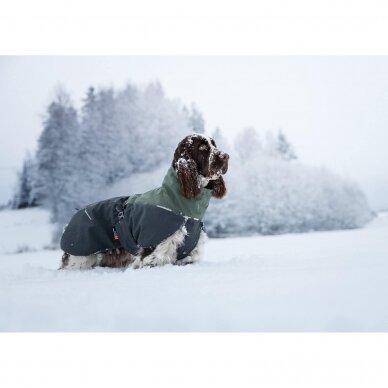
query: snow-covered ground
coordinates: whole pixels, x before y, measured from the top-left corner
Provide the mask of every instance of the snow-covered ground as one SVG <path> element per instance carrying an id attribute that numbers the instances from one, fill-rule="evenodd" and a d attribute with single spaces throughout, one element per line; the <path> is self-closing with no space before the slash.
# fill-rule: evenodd
<path id="1" fill-rule="evenodd" d="M 274 236 L 208 240 L 204 262 L 195 265 L 182 267 L 168 266 L 161 268 L 122 271 L 102 268 L 86 271 L 57 271 L 61 251 L 49 249 L 51 227 L 46 212 L 39 209 L 0 211 L 0 331 L 388 331 L 388 213 L 382 214 L 364 229 L 355 230 Z"/>

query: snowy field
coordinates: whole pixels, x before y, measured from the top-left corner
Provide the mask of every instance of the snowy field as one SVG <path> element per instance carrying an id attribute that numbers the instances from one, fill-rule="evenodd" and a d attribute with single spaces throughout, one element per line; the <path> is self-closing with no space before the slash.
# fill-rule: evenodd
<path id="1" fill-rule="evenodd" d="M 205 258 L 202 263 L 190 266 L 157 268 L 125 271 L 101 268 L 87 271 L 57 271 L 61 252 L 49 248 L 51 229 L 46 212 L 39 209 L 0 212 L 0 331 L 388 331 L 388 213 L 381 214 L 365 228 L 357 230 L 211 240 L 207 242 Z"/>

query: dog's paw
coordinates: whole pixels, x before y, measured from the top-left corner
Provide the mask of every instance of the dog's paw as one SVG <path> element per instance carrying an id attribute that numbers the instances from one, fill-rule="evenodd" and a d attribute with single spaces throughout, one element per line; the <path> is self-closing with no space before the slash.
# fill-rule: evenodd
<path id="1" fill-rule="evenodd" d="M 180 260 L 177 260 L 172 264 L 181 266 L 185 265 L 192 264 L 196 261 L 195 260 L 193 257 L 189 256 L 186 257 Z"/>
<path id="2" fill-rule="evenodd" d="M 142 262 L 143 266 L 152 267 L 154 267 L 160 265 L 158 259 L 152 254 L 145 257 Z"/>
<path id="3" fill-rule="evenodd" d="M 132 268 L 135 269 L 140 269 L 144 266 L 143 263 L 142 259 L 139 257 L 137 257 L 132 264 Z"/>
<path id="4" fill-rule="evenodd" d="M 61 260 L 60 267 L 57 269 L 60 270 L 66 269 L 69 264 L 69 257 L 70 255 L 68 253 L 64 252 L 62 257 Z"/>

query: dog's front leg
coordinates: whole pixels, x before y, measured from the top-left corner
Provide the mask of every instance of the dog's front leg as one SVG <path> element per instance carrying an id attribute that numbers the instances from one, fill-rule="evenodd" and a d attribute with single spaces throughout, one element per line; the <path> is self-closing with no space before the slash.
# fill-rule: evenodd
<path id="1" fill-rule="evenodd" d="M 154 248 L 152 252 L 142 257 L 137 258 L 133 266 L 134 269 L 141 268 L 146 266 L 150 267 L 161 266 L 167 264 L 175 264 L 177 256 L 177 251 L 178 247 L 182 244 L 187 233 L 185 226 L 182 226 L 179 230 L 169 237 L 160 243 Z"/>
<path id="2" fill-rule="evenodd" d="M 150 247 L 148 248 L 141 248 L 141 249 L 135 257 L 134 255 L 134 261 L 132 264 L 132 268 L 135 269 L 139 269 L 143 267 L 144 265 L 144 261 L 143 263 L 144 258 L 150 255 L 154 252 L 155 248 L 156 247 Z"/>
<path id="3" fill-rule="evenodd" d="M 200 235 L 198 242 L 196 246 L 192 251 L 189 256 L 187 256 L 184 258 L 175 262 L 174 265 L 183 265 L 192 264 L 201 260 L 203 256 L 204 246 L 207 239 L 207 235 L 206 234 L 202 229 Z"/>

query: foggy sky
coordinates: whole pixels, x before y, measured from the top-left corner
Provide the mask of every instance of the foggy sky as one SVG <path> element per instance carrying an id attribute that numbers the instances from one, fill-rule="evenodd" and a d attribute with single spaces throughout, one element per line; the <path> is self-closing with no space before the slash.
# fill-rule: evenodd
<path id="1" fill-rule="evenodd" d="M 14 183 L 14 174 L 21 164 L 27 150 L 34 150 L 42 128 L 41 121 L 56 87 L 62 84 L 78 106 L 86 90 L 90 85 L 123 87 L 127 81 L 140 85 L 155 80 L 160 80 L 168 97 L 178 97 L 187 105 L 193 100 L 204 114 L 207 129 L 211 131 L 218 125 L 232 141 L 237 131 L 247 126 L 254 126 L 264 135 L 265 131 L 282 129 L 294 145 L 300 160 L 307 164 L 323 165 L 340 174 L 358 181 L 367 194 L 371 206 L 375 209 L 388 208 L 388 57 L 365 56 L 361 57 L 288 57 L 284 56 L 274 57 L 139 57 L 57 57 L 41 56 L 0 57 L 0 129 L 1 133 L 0 154 L 0 203 L 5 202 L 11 195 Z"/>

